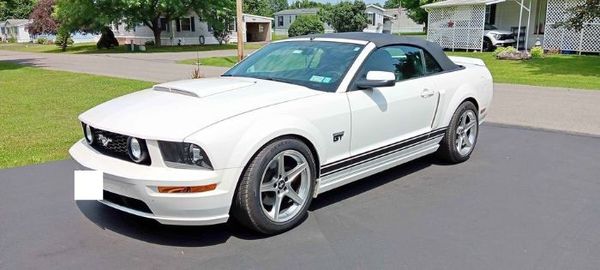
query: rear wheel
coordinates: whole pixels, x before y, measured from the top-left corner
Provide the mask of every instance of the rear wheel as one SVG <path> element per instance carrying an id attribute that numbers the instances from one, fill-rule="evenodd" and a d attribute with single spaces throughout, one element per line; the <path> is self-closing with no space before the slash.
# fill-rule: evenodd
<path id="1" fill-rule="evenodd" d="M 233 206 L 232 213 L 235 219 L 245 226 L 256 231 L 267 234 L 274 234 L 286 231 L 297 225 L 307 213 L 307 209 L 311 201 L 315 183 L 315 163 L 310 150 L 304 143 L 295 139 L 283 139 L 274 142 L 263 148 L 252 160 L 246 169 L 240 181 Z"/>
<path id="2" fill-rule="evenodd" d="M 476 106 L 471 101 L 466 101 L 459 106 L 452 118 L 450 124 L 440 145 L 438 152 L 438 156 L 444 160 L 451 163 L 459 163 L 468 160 L 474 149 L 478 138 L 478 130 L 479 124 L 477 110 Z"/>

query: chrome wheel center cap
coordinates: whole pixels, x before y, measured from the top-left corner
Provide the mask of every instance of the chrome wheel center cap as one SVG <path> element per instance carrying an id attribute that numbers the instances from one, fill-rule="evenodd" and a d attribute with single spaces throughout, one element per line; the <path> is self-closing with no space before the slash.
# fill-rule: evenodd
<path id="1" fill-rule="evenodd" d="M 279 190 L 283 190 L 285 186 L 285 182 L 283 179 L 281 180 L 277 183 L 277 187 Z"/>

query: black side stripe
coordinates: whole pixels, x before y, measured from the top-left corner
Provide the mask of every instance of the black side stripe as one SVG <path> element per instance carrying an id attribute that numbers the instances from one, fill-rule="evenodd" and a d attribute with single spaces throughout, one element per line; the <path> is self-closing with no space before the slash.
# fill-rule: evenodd
<path id="1" fill-rule="evenodd" d="M 359 154 L 334 162 L 321 166 L 321 176 L 324 176 L 355 166 L 374 159 L 388 155 L 407 148 L 412 147 L 427 141 L 431 138 L 438 137 L 444 134 L 447 128 L 443 127 L 430 132 L 413 137 L 375 149 Z"/>

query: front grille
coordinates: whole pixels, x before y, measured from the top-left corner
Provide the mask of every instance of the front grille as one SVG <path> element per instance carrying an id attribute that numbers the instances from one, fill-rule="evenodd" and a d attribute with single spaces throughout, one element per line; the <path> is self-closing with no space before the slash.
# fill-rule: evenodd
<path id="1" fill-rule="evenodd" d="M 514 35 L 512 34 L 504 34 L 500 35 L 499 41 L 500 40 L 505 40 L 514 39 Z"/>
<path id="2" fill-rule="evenodd" d="M 103 193 L 103 200 L 122 206 L 131 209 L 142 212 L 152 214 L 152 212 L 147 205 L 143 201 L 114 193 L 104 190 Z"/>
<path id="3" fill-rule="evenodd" d="M 109 156 L 132 162 L 134 162 L 130 157 L 128 153 L 128 140 L 129 136 L 98 129 L 92 127 L 92 133 L 94 138 L 93 143 L 90 145 L 99 152 Z M 151 161 L 149 155 L 148 158 L 137 164 L 150 165 Z M 146 145 L 145 140 L 139 139 L 143 149 L 147 149 Z"/>

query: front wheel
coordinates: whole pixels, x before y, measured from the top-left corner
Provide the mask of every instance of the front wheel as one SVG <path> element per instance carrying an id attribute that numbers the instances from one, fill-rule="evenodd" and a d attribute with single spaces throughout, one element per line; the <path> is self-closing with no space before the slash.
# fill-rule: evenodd
<path id="1" fill-rule="evenodd" d="M 484 38 L 483 45 L 483 51 L 489 52 L 495 50 L 495 47 L 492 43 L 490 39 L 486 38 Z"/>
<path id="2" fill-rule="evenodd" d="M 475 105 L 470 101 L 466 101 L 459 106 L 452 118 L 449 126 L 441 143 L 438 152 L 438 156 L 444 160 L 451 163 L 459 163 L 468 160 L 474 149 L 478 138 L 478 131 L 479 125 L 477 109 Z"/>
<path id="3" fill-rule="evenodd" d="M 244 172 L 234 199 L 232 210 L 233 217 L 246 227 L 265 234 L 274 234 L 283 232 L 290 229 L 299 224 L 302 219 L 307 213 L 307 209 L 311 201 L 315 183 L 316 166 L 310 150 L 303 142 L 295 139 L 283 139 L 271 143 L 262 149 L 252 160 Z"/>

